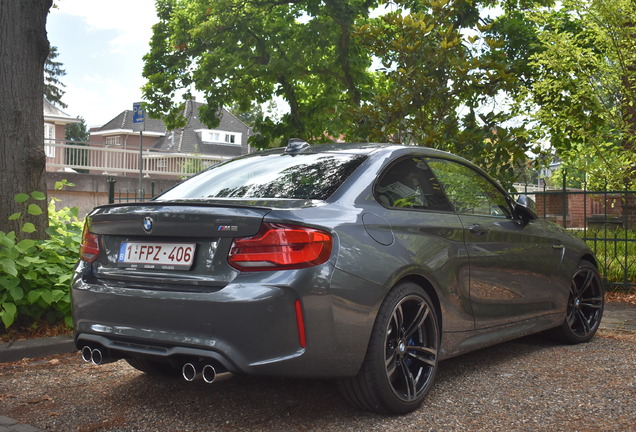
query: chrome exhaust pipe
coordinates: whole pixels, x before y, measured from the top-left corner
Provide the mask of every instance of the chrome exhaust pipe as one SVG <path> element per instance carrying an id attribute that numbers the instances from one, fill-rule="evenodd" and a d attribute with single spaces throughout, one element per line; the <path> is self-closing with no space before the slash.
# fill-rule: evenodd
<path id="1" fill-rule="evenodd" d="M 91 360 L 94 365 L 100 365 L 104 363 L 104 357 L 101 351 L 101 350 L 96 348 L 92 350 L 91 355 Z"/>
<path id="2" fill-rule="evenodd" d="M 81 350 L 81 356 L 83 361 L 87 363 L 93 362 L 92 361 L 92 348 L 88 346 L 84 346 Z"/>
<path id="3" fill-rule="evenodd" d="M 203 367 L 201 374 L 204 381 L 209 384 L 213 383 L 216 380 L 217 374 L 216 370 L 212 365 L 208 364 Z"/>
<path id="4" fill-rule="evenodd" d="M 185 380 L 189 382 L 191 382 L 201 377 L 201 373 L 193 363 L 185 363 L 182 368 L 182 375 Z"/>
<path id="5" fill-rule="evenodd" d="M 93 363 L 95 365 L 102 365 L 107 363 L 111 363 L 116 361 L 119 359 L 112 356 L 109 351 L 103 348 L 92 348 L 87 346 L 82 349 L 82 357 L 85 361 Z"/>

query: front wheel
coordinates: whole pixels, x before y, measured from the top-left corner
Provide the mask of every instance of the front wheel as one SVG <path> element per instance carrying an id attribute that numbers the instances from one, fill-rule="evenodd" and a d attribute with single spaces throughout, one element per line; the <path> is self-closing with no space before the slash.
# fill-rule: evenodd
<path id="1" fill-rule="evenodd" d="M 418 408 L 433 384 L 437 369 L 440 340 L 440 331 L 437 311 L 430 297 L 420 286 L 410 282 L 403 282 L 392 289 L 385 299 L 380 309 L 373 328 L 365 360 L 357 376 L 340 382 L 340 387 L 345 397 L 352 403 L 361 408 L 383 414 L 405 414 Z"/>
<path id="2" fill-rule="evenodd" d="M 568 303 L 564 320 L 560 326 L 551 330 L 549 334 L 554 338 L 561 342 L 572 344 L 587 342 L 592 338 L 598 329 L 603 314 L 604 304 L 604 290 L 602 281 L 596 267 L 588 261 L 583 261 L 573 275 L 571 282 Z"/>

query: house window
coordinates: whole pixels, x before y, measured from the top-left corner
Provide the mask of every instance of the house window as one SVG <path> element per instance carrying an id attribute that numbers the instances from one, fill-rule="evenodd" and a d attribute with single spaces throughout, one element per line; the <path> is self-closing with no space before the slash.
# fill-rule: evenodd
<path id="1" fill-rule="evenodd" d="M 233 133 L 222 131 L 216 131 L 210 130 L 201 129 L 195 131 L 200 134 L 202 141 L 206 143 L 214 143 L 223 144 L 240 145 L 241 141 L 241 133 Z"/>
<path id="2" fill-rule="evenodd" d="M 106 145 L 120 145 L 121 143 L 121 137 L 119 136 L 109 136 L 111 137 L 106 137 L 105 140 Z"/>
<path id="3" fill-rule="evenodd" d="M 200 133 L 201 135 L 201 141 L 211 143 L 216 142 L 220 142 L 220 136 L 218 132 L 213 132 L 209 130 L 197 130 L 196 132 Z"/>
<path id="4" fill-rule="evenodd" d="M 54 158 L 56 153 L 55 142 L 55 124 L 44 123 L 44 145 L 45 153 L 47 158 Z"/>

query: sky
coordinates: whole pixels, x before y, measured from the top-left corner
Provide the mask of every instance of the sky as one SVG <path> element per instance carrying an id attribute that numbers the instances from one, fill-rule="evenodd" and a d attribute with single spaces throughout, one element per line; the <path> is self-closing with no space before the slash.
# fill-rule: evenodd
<path id="1" fill-rule="evenodd" d="M 55 0 L 56 7 L 52 8 L 47 19 L 47 31 L 50 44 L 57 47 L 59 55 L 57 59 L 66 71 L 66 75 L 60 78 L 66 86 L 62 101 L 69 106 L 62 110 L 73 117 L 82 116 L 89 127 L 103 125 L 126 109 L 131 110 L 134 102 L 141 101 L 141 87 L 145 81 L 142 76 L 143 57 L 149 50 L 149 43 L 152 33 L 152 25 L 158 21 L 154 6 L 154 0 Z"/>

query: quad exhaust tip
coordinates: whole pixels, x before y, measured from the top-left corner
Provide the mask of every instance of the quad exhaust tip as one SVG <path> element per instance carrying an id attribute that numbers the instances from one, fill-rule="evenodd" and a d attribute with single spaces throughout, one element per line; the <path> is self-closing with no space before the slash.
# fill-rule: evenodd
<path id="1" fill-rule="evenodd" d="M 206 364 L 201 367 L 193 363 L 188 362 L 183 365 L 182 370 L 182 376 L 186 381 L 191 382 L 200 379 L 209 384 L 215 382 L 217 378 L 217 372 L 215 368 L 210 364 Z"/>
<path id="2" fill-rule="evenodd" d="M 217 374 L 216 370 L 212 365 L 208 364 L 203 367 L 202 372 L 201 374 L 204 381 L 209 384 L 213 383 L 216 380 Z"/>
<path id="3" fill-rule="evenodd" d="M 81 354 L 83 361 L 88 363 L 92 362 L 92 351 L 91 347 L 87 346 L 84 346 L 81 351 Z"/>
<path id="4" fill-rule="evenodd" d="M 185 362 L 182 367 L 182 376 L 186 381 L 190 382 L 201 379 L 206 383 L 210 384 L 220 380 L 224 380 L 230 378 L 233 374 L 229 371 L 218 373 L 215 367 L 211 364 L 203 364 L 196 362 Z M 112 357 L 107 350 L 86 345 L 81 350 L 81 356 L 84 362 L 99 365 L 112 362 L 117 360 L 117 358 Z"/>
<path id="5" fill-rule="evenodd" d="M 101 349 L 88 346 L 84 346 L 81 350 L 81 356 L 83 360 L 88 363 L 92 363 L 95 365 L 100 365 L 112 362 L 116 360 L 107 355 L 104 354 Z"/>
<path id="6" fill-rule="evenodd" d="M 189 382 L 195 381 L 197 379 L 201 377 L 201 373 L 197 370 L 196 366 L 192 363 L 185 363 L 182 368 L 182 375 L 185 380 Z"/>

